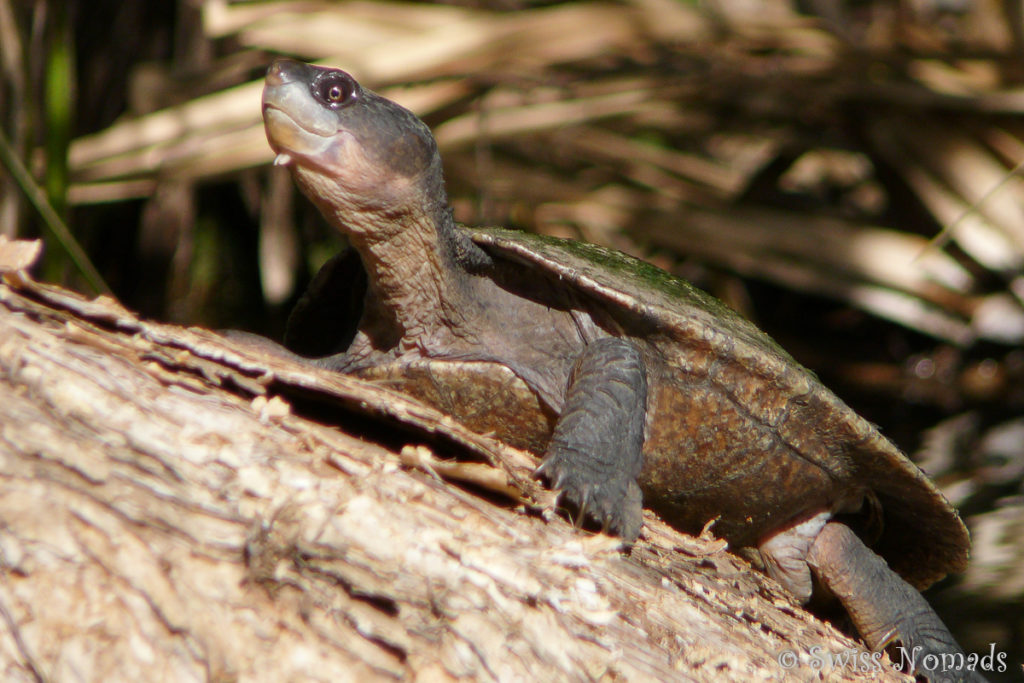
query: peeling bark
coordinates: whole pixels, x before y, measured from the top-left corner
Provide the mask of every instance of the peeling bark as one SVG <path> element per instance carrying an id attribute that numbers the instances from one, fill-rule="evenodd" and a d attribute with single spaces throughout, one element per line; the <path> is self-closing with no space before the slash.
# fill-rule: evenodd
<path id="1" fill-rule="evenodd" d="M 877 679 L 882 672 L 814 667 L 813 652 L 862 652 L 862 647 L 800 609 L 788 594 L 710 536 L 695 538 L 677 533 L 646 512 L 644 536 L 629 553 L 614 538 L 582 532 L 552 510 L 552 497 L 531 478 L 533 458 L 466 430 L 435 411 L 381 387 L 270 357 L 202 330 L 143 322 L 108 298 L 91 300 L 8 273 L 0 291 L 0 673 L 9 681 L 456 680 L 834 680 Z M 804 663 L 787 670 L 777 660 L 788 649 Z"/>

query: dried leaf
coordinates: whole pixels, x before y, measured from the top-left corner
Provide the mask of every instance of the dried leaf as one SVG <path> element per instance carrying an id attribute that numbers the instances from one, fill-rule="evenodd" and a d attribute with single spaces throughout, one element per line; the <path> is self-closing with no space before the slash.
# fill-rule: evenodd
<path id="1" fill-rule="evenodd" d="M 0 274 L 25 270 L 32 266 L 41 254 L 43 245 L 41 240 L 10 240 L 4 235 L 0 234 Z"/>

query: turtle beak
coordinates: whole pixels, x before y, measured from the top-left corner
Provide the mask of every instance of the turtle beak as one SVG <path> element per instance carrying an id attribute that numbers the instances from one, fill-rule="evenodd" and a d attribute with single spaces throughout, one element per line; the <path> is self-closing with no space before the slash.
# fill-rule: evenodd
<path id="1" fill-rule="evenodd" d="M 292 155 L 318 157 L 324 154 L 338 131 L 338 121 L 334 113 L 315 100 L 310 89 L 315 73 L 314 68 L 309 65 L 289 59 L 279 59 L 274 61 L 268 69 L 262 97 L 262 110 L 267 138 L 272 149 L 279 154 L 275 163 L 285 164 L 291 161 Z"/>

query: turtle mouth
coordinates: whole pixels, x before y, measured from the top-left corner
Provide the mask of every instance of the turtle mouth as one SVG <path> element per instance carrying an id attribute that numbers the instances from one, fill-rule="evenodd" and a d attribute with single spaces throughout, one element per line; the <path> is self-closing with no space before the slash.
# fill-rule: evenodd
<path id="1" fill-rule="evenodd" d="M 296 156 L 302 157 L 310 161 L 323 163 L 332 157 L 329 149 L 338 143 L 338 123 L 334 112 L 323 109 L 310 95 L 308 86 L 304 82 L 295 80 L 274 83 L 269 77 L 262 96 L 262 111 L 267 139 L 271 147 L 278 155 L 277 164 L 286 164 Z"/>
<path id="2" fill-rule="evenodd" d="M 299 130 L 315 135 L 315 132 L 304 129 L 299 122 L 290 116 L 286 111 L 264 103 L 263 110 L 263 115 L 265 131 L 268 142 L 275 154 L 274 165 L 286 165 L 293 160 L 294 142 Z"/>
<path id="3" fill-rule="evenodd" d="M 263 103 L 263 115 L 264 123 L 269 135 L 276 137 L 281 137 L 281 133 L 289 129 L 298 129 L 307 134 L 319 137 L 325 137 L 325 135 L 312 126 L 304 124 L 302 120 L 297 118 L 284 109 L 269 103 Z"/>
<path id="4" fill-rule="evenodd" d="M 325 108 L 312 97 L 309 84 L 302 80 L 285 80 L 276 74 L 269 74 L 262 93 L 262 110 L 265 121 L 270 125 L 271 116 L 284 119 L 283 123 L 303 129 L 306 133 L 322 137 L 334 136 L 338 128 L 338 120 L 334 111 Z"/>
<path id="5" fill-rule="evenodd" d="M 274 165 L 301 168 L 328 176 L 337 176 L 345 164 L 345 153 L 347 134 L 335 126 L 326 134 L 320 126 L 310 124 L 308 117 L 296 116 L 293 110 L 285 109 L 272 102 L 263 103 L 263 117 L 266 136 L 271 149 L 275 152 Z"/>
<path id="6" fill-rule="evenodd" d="M 300 152 L 302 148 L 311 147 L 310 143 L 325 137 L 314 128 L 305 125 L 285 110 L 271 105 L 265 105 L 263 111 L 264 125 L 268 141 L 275 152 L 291 151 Z"/>

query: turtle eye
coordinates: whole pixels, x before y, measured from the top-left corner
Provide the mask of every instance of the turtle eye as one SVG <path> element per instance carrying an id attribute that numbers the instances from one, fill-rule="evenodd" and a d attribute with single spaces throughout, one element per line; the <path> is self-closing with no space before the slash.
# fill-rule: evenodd
<path id="1" fill-rule="evenodd" d="M 313 93 L 315 97 L 330 108 L 335 109 L 352 103 L 357 97 L 357 85 L 353 78 L 344 72 L 336 71 L 325 74 L 313 84 Z"/>

